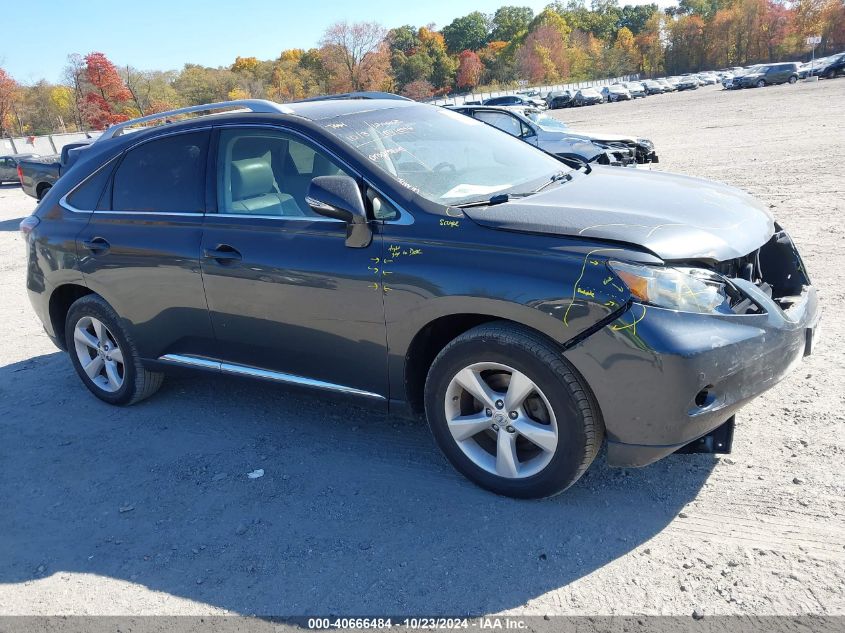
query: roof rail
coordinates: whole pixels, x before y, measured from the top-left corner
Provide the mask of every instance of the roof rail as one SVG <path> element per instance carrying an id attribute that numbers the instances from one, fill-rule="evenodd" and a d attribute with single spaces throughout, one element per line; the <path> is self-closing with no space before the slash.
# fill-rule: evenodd
<path id="1" fill-rule="evenodd" d="M 357 91 L 353 92 L 326 95 L 307 98 L 296 101 L 292 103 L 299 103 L 330 100 L 359 99 L 385 99 L 392 100 L 413 101 L 412 99 L 393 93 L 377 91 Z"/>
<path id="2" fill-rule="evenodd" d="M 196 112 L 210 112 L 216 110 L 239 109 L 245 109 L 255 113 L 290 114 L 294 111 L 283 105 L 268 100 L 254 99 L 245 99 L 192 106 L 149 115 L 133 119 L 113 125 L 106 129 L 97 141 L 103 140 L 122 135 L 127 128 L 142 123 L 155 120 L 166 119 L 172 116 Z"/>

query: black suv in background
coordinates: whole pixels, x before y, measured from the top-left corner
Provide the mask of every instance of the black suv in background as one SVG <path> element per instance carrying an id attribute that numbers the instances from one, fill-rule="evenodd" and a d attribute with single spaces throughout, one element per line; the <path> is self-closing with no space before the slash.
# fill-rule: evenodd
<path id="1" fill-rule="evenodd" d="M 155 393 L 166 371 L 184 368 L 255 378 L 359 398 L 397 414 L 425 416 L 441 449 L 458 470 L 487 489 L 520 498 L 560 493 L 581 476 L 607 437 L 609 465 L 641 466 L 680 449 L 728 451 L 736 411 L 784 377 L 813 346 L 818 318 L 817 296 L 793 242 L 760 202 L 735 188 L 684 176 L 603 166 L 569 167 L 559 159 L 471 117 L 439 107 L 388 99 L 344 99 L 282 105 L 256 100 L 186 108 L 117 125 L 88 147 L 21 224 L 28 253 L 27 289 L 35 312 L 88 389 L 104 402 L 127 406 Z M 132 125 L 233 108 L 239 111 L 191 118 L 125 133 Z"/>

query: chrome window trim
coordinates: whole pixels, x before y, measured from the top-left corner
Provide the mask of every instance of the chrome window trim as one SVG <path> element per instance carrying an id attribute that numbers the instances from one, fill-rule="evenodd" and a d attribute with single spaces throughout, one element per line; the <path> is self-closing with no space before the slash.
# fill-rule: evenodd
<path id="1" fill-rule="evenodd" d="M 128 152 L 146 143 L 164 138 L 201 131 L 211 132 L 213 126 L 207 125 L 185 130 L 174 130 L 146 139 L 141 140 L 125 148 L 87 176 L 70 191 L 59 199 L 59 205 L 69 211 L 76 213 L 129 215 L 162 216 L 201 217 L 205 215 L 205 211 L 182 212 L 136 211 L 114 210 L 83 210 L 75 208 L 66 199 L 91 178 L 114 161 L 123 159 Z M 211 147 L 209 141 L 209 152 Z"/>
<path id="2" fill-rule="evenodd" d="M 130 145 L 90 174 L 59 200 L 60 206 L 74 213 L 88 213 L 127 215 L 171 216 L 194 217 L 198 216 L 209 217 L 248 218 L 280 220 L 331 222 L 343 222 L 332 218 L 258 215 L 223 213 L 208 213 L 204 211 L 192 212 L 121 211 L 109 210 L 82 210 L 74 207 L 66 200 L 69 196 L 102 169 L 106 168 L 112 162 L 123 157 L 128 152 L 145 143 L 167 137 L 199 131 L 210 131 L 215 128 L 221 129 L 230 128 L 258 128 L 278 130 L 292 134 L 307 141 L 336 160 L 349 171 L 384 198 L 399 211 L 400 217 L 394 220 L 381 220 L 373 219 L 372 221 L 393 225 L 412 225 L 415 221 L 414 216 L 401 205 L 373 184 L 334 152 L 312 138 L 299 131 L 283 125 L 269 124 L 259 124 L 217 123 L 219 124 L 201 126 L 184 130 L 176 130 L 154 136 Z"/>
<path id="3" fill-rule="evenodd" d="M 121 152 L 107 161 L 88 175 L 69 191 L 60 198 L 59 205 L 63 208 L 74 213 L 85 213 L 90 214 L 95 212 L 95 210 L 88 210 L 78 209 L 69 203 L 68 198 L 87 182 L 101 171 L 106 168 L 112 163 L 122 156 Z"/>
<path id="4" fill-rule="evenodd" d="M 282 383 L 309 387 L 311 388 L 383 400 L 388 399 L 382 395 L 351 387 L 305 377 L 244 365 L 213 360 L 189 355 L 167 354 L 158 358 L 159 361 L 179 365 L 208 369 L 226 374 L 254 377 Z"/>
<path id="5" fill-rule="evenodd" d="M 245 213 L 240 214 L 236 213 L 209 213 L 204 216 L 207 218 L 221 217 L 226 218 L 236 218 L 240 219 L 249 218 L 275 220 L 317 222 L 334 222 L 340 224 L 344 223 L 340 220 L 318 216 L 291 216 L 269 215 L 260 215 Z"/>

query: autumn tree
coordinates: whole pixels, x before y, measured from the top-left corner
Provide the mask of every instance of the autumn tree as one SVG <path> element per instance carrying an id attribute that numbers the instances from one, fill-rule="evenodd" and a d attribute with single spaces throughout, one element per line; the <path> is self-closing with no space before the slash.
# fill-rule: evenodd
<path id="1" fill-rule="evenodd" d="M 103 129 L 113 124 L 130 118 L 123 110 L 131 98 L 131 94 L 124 83 L 116 67 L 103 53 L 94 52 L 85 56 L 85 62 L 82 104 L 81 108 L 84 120 L 92 129 Z"/>
<path id="2" fill-rule="evenodd" d="M 555 83 L 568 77 L 570 73 L 570 61 L 565 40 L 560 30 L 550 25 L 540 25 L 529 33 L 516 54 L 517 67 L 522 78 L 537 83 Z"/>
<path id="3" fill-rule="evenodd" d="M 403 95 L 409 98 L 419 101 L 423 101 L 429 99 L 434 93 L 434 86 L 426 80 L 419 79 L 406 85 L 402 92 Z"/>
<path id="4" fill-rule="evenodd" d="M 344 21 L 335 23 L 324 32 L 321 42 L 321 55 L 326 66 L 334 78 L 337 91 L 356 91 L 372 89 L 384 83 L 389 65 L 389 55 L 384 42 L 386 32 L 380 24 L 371 22 L 349 23 Z"/>
<path id="5" fill-rule="evenodd" d="M 12 130 L 14 114 L 14 109 L 20 95 L 20 87 L 16 81 L 2 68 L 0 68 L 0 138 L 12 135 Z"/>
<path id="6" fill-rule="evenodd" d="M 478 55 L 474 51 L 465 50 L 458 55 L 459 61 L 456 79 L 456 84 L 459 89 L 472 89 L 480 83 L 484 67 Z"/>

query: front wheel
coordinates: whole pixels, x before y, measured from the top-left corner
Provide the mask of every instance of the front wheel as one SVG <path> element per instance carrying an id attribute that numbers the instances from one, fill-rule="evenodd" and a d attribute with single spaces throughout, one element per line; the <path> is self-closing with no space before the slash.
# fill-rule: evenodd
<path id="1" fill-rule="evenodd" d="M 425 388 L 425 403 L 428 422 L 439 447 L 456 469 L 480 486 L 499 494 L 522 498 L 548 497 L 564 491 L 582 475 L 597 454 L 604 434 L 600 413 L 587 386 L 554 344 L 531 330 L 522 327 L 494 323 L 477 327 L 456 338 L 439 353 L 429 372 Z"/>
<path id="2" fill-rule="evenodd" d="M 798 81 L 798 77 L 794 76 L 790 76 L 789 81 L 788 79 L 789 84 L 794 84 Z"/>
<path id="3" fill-rule="evenodd" d="M 763 79 L 759 80 L 755 84 L 757 88 L 761 88 L 766 86 L 766 83 Z"/>
<path id="4" fill-rule="evenodd" d="M 74 302 L 67 315 L 65 329 L 65 341 L 73 366 L 86 387 L 99 399 L 114 405 L 126 405 L 133 404 L 155 393 L 162 384 L 164 374 L 148 371 L 143 367 L 138 352 L 118 316 L 107 302 L 97 295 L 87 295 Z"/>

